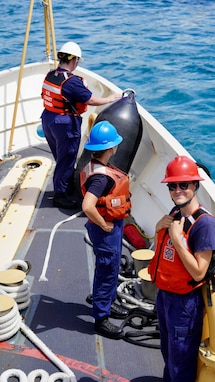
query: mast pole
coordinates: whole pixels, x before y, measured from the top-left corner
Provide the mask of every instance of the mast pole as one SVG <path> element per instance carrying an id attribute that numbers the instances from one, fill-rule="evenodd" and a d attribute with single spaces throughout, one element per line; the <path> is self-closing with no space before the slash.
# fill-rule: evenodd
<path id="1" fill-rule="evenodd" d="M 45 37 L 46 55 L 46 56 L 49 61 L 50 57 L 50 41 L 49 24 L 49 12 L 48 8 L 49 6 L 48 1 L 43 1 L 42 4 L 44 8 L 44 19 Z"/>
<path id="2" fill-rule="evenodd" d="M 54 20 L 52 6 L 52 0 L 48 0 L 49 6 L 50 25 L 52 40 L 53 53 L 54 63 L 55 68 L 56 68 L 58 64 L 57 61 L 57 57 L 56 44 L 55 31 L 54 24 Z"/>
<path id="3" fill-rule="evenodd" d="M 28 20 L 27 22 L 23 49 L 21 61 L 19 73 L 17 84 L 17 88 L 15 101 L 12 121 L 11 125 L 11 129 L 9 142 L 8 149 L 8 158 L 12 155 L 11 153 L 13 145 L 14 132 L 19 100 L 21 85 L 22 80 L 25 61 L 28 42 L 29 38 L 30 28 L 34 4 L 34 0 L 30 0 L 30 5 L 28 15 Z M 57 67 L 57 59 L 56 44 L 54 26 L 53 14 L 52 7 L 52 0 L 43 1 L 44 11 L 44 22 L 45 32 L 46 52 L 46 56 L 49 61 L 50 59 L 51 50 L 50 47 L 50 34 L 51 34 L 53 50 L 54 66 Z"/>
<path id="4" fill-rule="evenodd" d="M 31 22 L 32 15 L 34 3 L 34 0 L 31 0 L 29 10 L 28 16 L 28 20 L 26 28 L 24 43 L 20 68 L 19 73 L 17 87 L 15 103 L 14 108 L 13 116 L 12 120 L 10 137 L 8 149 L 8 156 L 11 156 L 11 149 L 12 151 L 14 133 L 16 117 L 17 114 L 18 104 L 20 92 L 22 78 L 24 65 L 26 56 L 26 52 L 27 48 L 29 35 Z"/>

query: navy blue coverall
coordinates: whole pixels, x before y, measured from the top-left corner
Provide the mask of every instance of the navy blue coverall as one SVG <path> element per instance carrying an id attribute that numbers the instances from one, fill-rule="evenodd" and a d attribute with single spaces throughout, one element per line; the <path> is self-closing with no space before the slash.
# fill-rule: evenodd
<path id="1" fill-rule="evenodd" d="M 75 164 L 77 157 L 81 136 L 81 131 L 82 117 L 80 116 L 61 115 L 45 110 L 44 110 L 41 117 L 43 130 L 48 143 L 56 162 L 55 172 L 53 178 L 54 190 L 55 194 L 70 193 L 70 185 L 73 177 Z M 74 106 L 77 102 L 86 103 L 91 98 L 92 92 L 87 89 L 80 78 L 76 76 L 72 76 L 62 85 L 62 93 Z M 64 71 L 64 69 L 58 68 L 58 70 Z"/>
<path id="2" fill-rule="evenodd" d="M 124 222 L 121 218 L 120 220 L 114 220 L 114 229 L 109 233 L 105 232 L 102 228 L 88 220 L 86 226 L 89 237 L 93 245 L 93 249 L 95 256 L 95 269 L 93 285 L 93 317 L 97 320 L 101 320 L 109 316 L 111 312 L 111 305 L 116 298 L 116 293 L 118 282 L 118 276 L 120 268 L 120 264 L 122 249 L 123 226 Z M 90 177 L 86 183 L 86 189 L 98 197 L 98 198 L 103 195 L 107 195 L 114 184 L 112 179 L 105 175 L 98 174 Z"/>
<path id="3" fill-rule="evenodd" d="M 203 306 L 204 306 L 201 288 L 198 288 L 186 294 L 180 294 L 168 292 L 160 289 L 157 296 L 156 305 L 159 323 L 161 342 L 161 350 L 165 364 L 163 379 L 164 382 L 196 382 L 197 363 L 199 346 L 201 340 L 203 317 Z M 193 253 L 208 250 L 215 251 L 215 229 L 214 218 L 208 215 L 202 217 L 196 222 L 192 228 L 188 239 L 189 247 Z"/>
<path id="4" fill-rule="evenodd" d="M 111 304 L 115 301 L 118 279 L 122 249 L 122 242 L 123 220 L 114 221 L 114 227 L 110 234 L 103 230 L 97 225 L 88 221 L 86 225 L 90 239 L 93 244 L 93 248 L 95 256 L 95 271 L 93 285 L 93 317 L 97 320 L 101 320 L 110 315 L 111 309 Z"/>

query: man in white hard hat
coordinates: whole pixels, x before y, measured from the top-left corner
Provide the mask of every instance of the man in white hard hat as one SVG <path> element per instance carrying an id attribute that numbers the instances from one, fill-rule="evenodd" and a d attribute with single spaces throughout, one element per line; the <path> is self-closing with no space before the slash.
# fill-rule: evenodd
<path id="1" fill-rule="evenodd" d="M 77 66 L 79 61 L 83 61 L 81 49 L 75 42 L 66 42 L 58 52 L 59 65 L 57 69 L 49 71 L 44 80 L 42 90 L 42 96 L 44 104 L 44 110 L 41 117 L 44 133 L 48 143 L 56 162 L 56 166 L 53 179 L 54 191 L 53 206 L 70 209 L 77 208 L 77 201 L 73 199 L 71 186 L 74 173 L 74 168 L 80 143 L 81 135 L 82 114 L 86 111 L 88 105 L 96 106 L 108 104 L 120 98 L 121 94 L 113 94 L 107 97 L 102 98 L 94 96 L 88 88 L 85 79 L 73 74 Z"/>

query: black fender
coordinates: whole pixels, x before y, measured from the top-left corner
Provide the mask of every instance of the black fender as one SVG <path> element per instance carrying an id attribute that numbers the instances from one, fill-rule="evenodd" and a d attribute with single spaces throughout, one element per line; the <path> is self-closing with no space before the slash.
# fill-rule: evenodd
<path id="1" fill-rule="evenodd" d="M 132 90 L 127 90 L 129 92 L 127 96 L 124 96 L 101 111 L 98 115 L 94 123 L 95 124 L 100 121 L 105 120 L 109 121 L 117 130 L 119 134 L 123 137 L 123 142 L 118 146 L 117 152 L 114 156 L 110 158 L 110 163 L 111 163 L 128 174 L 141 140 L 143 131 L 142 122 L 139 114 L 137 108 L 135 100 L 135 92 Z M 123 95 L 126 93 L 126 89 L 123 93 Z"/>
<path id="2" fill-rule="evenodd" d="M 127 173 L 129 172 L 131 166 L 140 143 L 143 131 L 142 122 L 136 106 L 135 97 L 135 92 L 130 89 L 123 91 L 122 98 L 103 109 L 97 116 L 93 124 L 94 125 L 99 122 L 105 120 L 109 121 L 110 123 L 114 125 L 118 132 L 123 138 L 122 142 L 119 146 L 115 155 L 110 158 L 110 163 Z M 80 189 L 80 172 L 91 159 L 91 151 L 84 149 L 78 161 L 74 177 L 74 185 L 76 190 Z"/>

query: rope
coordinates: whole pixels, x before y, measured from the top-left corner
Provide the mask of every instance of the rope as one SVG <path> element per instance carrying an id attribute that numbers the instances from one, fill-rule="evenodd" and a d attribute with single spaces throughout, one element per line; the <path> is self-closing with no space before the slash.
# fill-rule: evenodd
<path id="1" fill-rule="evenodd" d="M 9 382 L 10 378 L 14 377 L 20 381 L 18 382 L 34 382 L 38 379 L 42 382 L 54 382 L 56 381 L 67 382 L 71 381 L 72 382 L 72 378 L 67 375 L 64 373 L 60 372 L 54 373 L 50 375 L 45 370 L 39 369 L 31 371 L 27 376 L 22 370 L 18 369 L 11 369 L 4 371 L 0 376 L 0 382 Z"/>
<path id="2" fill-rule="evenodd" d="M 13 260 L 3 265 L 0 270 L 4 270 L 14 268 L 16 266 L 24 272 L 27 273 L 29 270 L 30 265 L 27 261 L 21 260 Z"/>
<path id="3" fill-rule="evenodd" d="M 118 285 L 117 292 L 117 296 L 122 306 L 130 310 L 129 314 L 121 324 L 120 326 L 123 331 L 123 335 L 122 339 L 132 344 L 144 347 L 158 349 L 160 348 L 160 334 L 158 326 L 157 314 L 156 313 L 155 304 L 151 302 L 146 300 L 143 295 L 141 289 L 141 278 L 133 278 L 127 279 L 121 275 L 119 275 L 118 280 L 122 282 Z M 127 331 L 126 333 L 124 329 L 128 326 L 136 330 L 134 331 Z"/>
<path id="4" fill-rule="evenodd" d="M 52 241 L 53 243 L 54 236 L 59 226 L 63 224 L 76 218 L 82 214 L 82 211 L 81 211 L 77 213 L 64 220 L 57 223 L 52 230 L 49 240 L 49 242 L 45 258 L 43 267 L 42 272 L 40 276 L 39 281 L 48 281 L 48 279 L 46 277 L 46 273 L 48 266 L 51 251 L 52 245 Z"/>
<path id="5" fill-rule="evenodd" d="M 158 322 L 157 317 L 155 312 L 151 312 L 144 310 L 141 308 L 134 308 L 129 314 L 126 318 L 121 324 L 120 327 L 124 333 L 123 340 L 132 344 L 144 347 L 158 349 L 160 348 L 160 334 L 158 326 Z M 132 328 L 136 331 L 129 331 L 125 332 L 123 329 L 128 326 Z"/>
<path id="6" fill-rule="evenodd" d="M 16 334 L 20 327 L 21 321 L 21 317 L 19 314 L 18 307 L 16 302 L 10 311 L 2 312 L 0 314 L 0 341 L 5 341 L 12 337 L 12 336 Z"/>
<path id="7" fill-rule="evenodd" d="M 7 285 L 3 284 L 0 283 L 0 294 L 6 294 L 11 297 L 16 301 L 19 310 L 22 310 L 28 307 L 30 303 L 30 290 L 29 283 L 25 278 L 19 285 L 15 284 L 11 284 Z M 22 260 L 12 260 L 12 261 L 4 265 L 0 270 L 5 270 L 13 268 L 17 266 L 22 269 L 24 273 L 28 272 L 29 268 L 29 264 L 26 262 Z"/>
<path id="8" fill-rule="evenodd" d="M 18 309 L 21 310 L 22 310 L 28 307 L 30 303 L 30 292 L 29 283 L 25 278 L 20 286 L 11 286 L 0 284 L 0 294 L 1 292 L 1 291 L 5 291 L 8 295 L 14 299 L 18 305 Z"/>
<path id="9" fill-rule="evenodd" d="M 69 369 L 67 365 L 62 362 L 43 342 L 37 337 L 33 331 L 22 322 L 21 323 L 20 328 L 23 333 L 24 333 L 26 337 L 28 337 L 31 341 L 33 343 L 45 354 L 47 358 L 68 376 L 70 377 L 69 381 L 73 382 L 76 382 L 76 378 L 73 372 Z"/>
<path id="10" fill-rule="evenodd" d="M 140 346 L 149 348 L 160 349 L 160 333 L 158 327 L 158 321 L 155 315 L 146 315 L 145 311 L 142 311 L 142 309 L 134 309 L 122 323 L 120 326 L 121 329 L 125 329 L 126 325 L 137 330 L 124 332 L 123 340 L 132 344 Z M 143 330 L 144 327 L 147 330 Z M 150 326 L 150 331 L 149 329 Z"/>
<path id="11" fill-rule="evenodd" d="M 140 282 L 140 278 L 136 279 L 132 278 L 133 279 L 128 279 L 120 284 L 117 289 L 117 294 L 118 298 L 122 301 L 122 305 L 129 308 L 129 309 L 137 307 L 141 308 L 147 312 L 154 312 L 155 308 L 155 305 L 151 303 L 147 302 L 144 301 L 144 296 L 140 293 L 139 292 L 138 298 L 134 297 L 130 292 L 129 294 L 129 290 L 131 290 L 135 291 L 136 295 L 138 294 L 138 286 Z"/>
<path id="12" fill-rule="evenodd" d="M 76 378 L 73 372 L 41 341 L 31 329 L 26 326 L 24 322 L 22 322 L 22 318 L 19 312 L 17 303 L 14 301 L 13 307 L 9 310 L 0 313 L 0 341 L 5 341 L 14 336 L 20 329 L 24 334 L 25 336 L 29 338 L 31 342 L 37 346 L 49 360 L 59 368 L 64 374 L 63 378 L 64 381 L 77 382 Z M 23 380 L 23 382 L 30 380 L 24 375 L 22 371 L 18 371 L 18 373 Z M 52 378 L 45 379 L 49 381 L 54 381 L 59 378 Z M 7 381 L 8 375 L 6 372 L 6 376 L 3 372 L 3 376 Z M 4 381 L 1 375 L 0 382 Z M 8 370 L 7 372 L 14 372 L 13 370 L 11 371 Z M 7 293 L 2 291 L 4 295 Z"/>
<path id="13" fill-rule="evenodd" d="M 18 286 L 0 284 L 0 295 L 7 296 L 8 301 L 12 303 L 12 308 L 6 310 L 0 311 L 0 341 L 5 341 L 13 337 L 20 329 L 27 338 L 41 350 L 46 357 L 62 371 L 62 373 L 55 373 L 50 376 L 44 371 L 36 370 L 31 373 L 27 377 L 24 372 L 18 369 L 13 369 L 5 371 L 0 377 L 0 382 L 6 382 L 11 376 L 15 376 L 22 382 L 30 382 L 36 379 L 32 377 L 39 374 L 41 378 L 41 382 L 53 382 L 60 379 L 63 382 L 77 382 L 76 378 L 73 372 L 41 341 L 30 328 L 28 328 L 22 320 L 19 310 L 23 309 L 29 305 L 30 301 L 29 294 L 30 294 L 28 281 L 24 279 Z M 10 268 L 14 268 L 14 265 L 22 268 L 27 272 L 29 268 L 29 264 L 21 260 L 14 260 L 9 263 L 4 265 L 3 270 Z"/>

